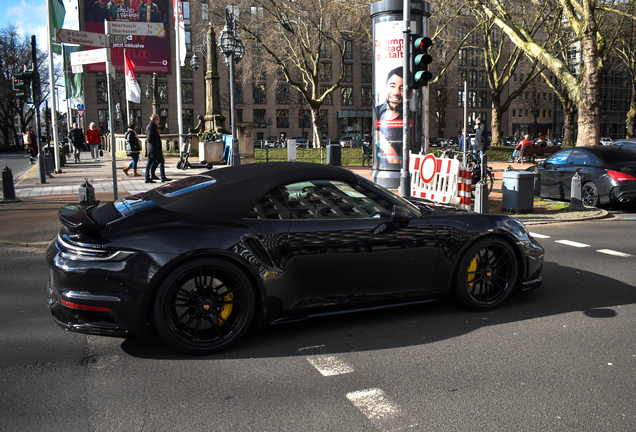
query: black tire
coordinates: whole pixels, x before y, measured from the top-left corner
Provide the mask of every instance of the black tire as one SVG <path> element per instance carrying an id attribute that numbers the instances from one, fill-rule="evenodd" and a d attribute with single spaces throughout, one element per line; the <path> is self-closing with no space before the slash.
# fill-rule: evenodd
<path id="1" fill-rule="evenodd" d="M 481 178 L 481 172 L 474 166 L 470 169 L 472 170 L 471 183 L 472 188 L 471 189 L 471 197 L 474 198 L 475 196 L 475 187 L 479 182 Z M 494 176 L 491 169 L 487 167 L 486 176 L 487 179 L 486 184 L 486 195 L 489 196 L 489 194 L 492 190 L 494 186 Z"/>
<path id="2" fill-rule="evenodd" d="M 153 306 L 153 320 L 158 333 L 169 346 L 184 353 L 199 355 L 211 354 L 226 348 L 241 338 L 249 328 L 253 318 L 255 307 L 255 300 L 253 288 L 247 276 L 236 266 L 223 260 L 212 258 L 202 258 L 183 264 L 170 273 L 158 289 Z"/>
<path id="3" fill-rule="evenodd" d="M 177 163 L 176 168 L 178 169 L 182 169 L 183 163 L 182 159 L 181 161 L 180 159 Z"/>
<path id="4" fill-rule="evenodd" d="M 502 239 L 492 237 L 480 240 L 469 247 L 460 260 L 456 271 L 452 289 L 454 298 L 463 306 L 470 309 L 483 311 L 492 309 L 503 303 L 513 293 L 517 280 L 518 268 L 516 254 L 510 245 Z"/>
<path id="5" fill-rule="evenodd" d="M 598 207 L 599 201 L 599 197 L 598 190 L 595 184 L 591 182 L 588 182 L 583 185 L 582 190 L 581 199 L 583 204 L 587 207 Z"/>

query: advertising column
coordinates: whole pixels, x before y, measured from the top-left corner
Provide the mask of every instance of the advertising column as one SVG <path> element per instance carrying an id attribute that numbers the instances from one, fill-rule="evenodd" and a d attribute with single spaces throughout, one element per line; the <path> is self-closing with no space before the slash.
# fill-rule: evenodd
<path id="1" fill-rule="evenodd" d="M 374 47 L 373 80 L 374 108 L 373 122 L 374 126 L 372 181 L 389 188 L 398 188 L 400 183 L 400 171 L 402 167 L 403 149 L 403 97 L 410 97 L 409 127 L 411 128 L 410 139 L 411 148 L 419 151 L 419 145 L 422 128 L 422 101 L 421 92 L 404 93 L 411 71 L 403 71 L 403 0 L 384 0 L 371 5 Z M 411 34 L 426 35 L 430 7 L 427 1 L 411 0 Z"/>

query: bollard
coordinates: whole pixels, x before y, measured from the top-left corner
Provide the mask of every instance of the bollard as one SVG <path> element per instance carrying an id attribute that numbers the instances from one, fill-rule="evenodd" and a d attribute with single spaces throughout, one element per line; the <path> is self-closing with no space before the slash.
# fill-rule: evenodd
<path id="1" fill-rule="evenodd" d="M 584 207 L 581 197 L 582 197 L 581 188 L 581 177 L 579 174 L 578 168 L 573 176 L 571 182 L 571 197 L 569 209 L 583 209 Z"/>
<path id="2" fill-rule="evenodd" d="M 541 174 L 537 169 L 534 174 L 534 197 L 540 197 L 541 195 Z"/>
<path id="3" fill-rule="evenodd" d="M 88 181 L 86 177 L 84 182 L 79 188 L 79 198 L 78 203 L 91 203 L 96 201 L 94 188 Z"/>
<path id="4" fill-rule="evenodd" d="M 20 200 L 16 198 L 15 190 L 11 168 L 9 170 L 8 165 L 3 169 L 2 173 L 3 193 L 3 197 L 2 202 L 19 202 Z"/>
<path id="5" fill-rule="evenodd" d="M 480 181 L 476 184 L 475 191 L 474 208 L 474 212 L 479 213 L 489 213 L 488 192 L 486 183 L 484 181 Z"/>

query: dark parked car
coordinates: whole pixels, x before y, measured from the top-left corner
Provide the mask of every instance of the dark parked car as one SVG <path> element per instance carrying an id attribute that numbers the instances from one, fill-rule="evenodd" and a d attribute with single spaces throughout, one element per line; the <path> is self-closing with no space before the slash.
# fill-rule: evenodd
<path id="1" fill-rule="evenodd" d="M 62 207 L 58 215 L 63 225 L 56 240 L 47 248 L 46 259 L 51 269 L 47 302 L 56 322 L 66 330 L 99 335 L 127 337 L 147 334 L 147 325 L 152 325 L 169 346 L 190 354 L 209 354 L 222 349 L 241 338 L 253 322 L 262 325 L 348 311 L 428 301 L 451 294 L 462 305 L 480 311 L 500 306 L 513 292 L 540 286 L 544 251 L 520 222 L 504 215 L 476 214 L 418 199 L 406 200 L 343 168 L 319 164 L 283 162 L 248 164 L 209 171 L 172 182 L 152 190 L 98 206 L 94 204 L 75 204 Z"/>
<path id="2" fill-rule="evenodd" d="M 446 142 L 445 140 L 441 138 L 432 137 L 430 138 L 429 139 L 429 146 L 432 147 L 442 147 L 444 146 Z"/>
<path id="3" fill-rule="evenodd" d="M 589 207 L 627 201 L 636 199 L 636 151 L 618 145 L 598 145 L 594 146 L 577 147 L 560 150 L 548 159 L 529 169 L 539 171 L 541 178 L 541 197 L 567 200 L 571 199 L 571 186 L 572 178 L 577 171 L 581 177 L 582 193 L 582 202 Z"/>
<path id="4" fill-rule="evenodd" d="M 636 150 L 636 139 L 630 138 L 629 139 L 625 139 L 616 141 L 611 143 L 611 145 L 622 146 L 629 149 Z"/>
<path id="5" fill-rule="evenodd" d="M 459 145 L 459 137 L 449 137 L 446 141 L 446 146 L 449 147 L 458 147 Z"/>

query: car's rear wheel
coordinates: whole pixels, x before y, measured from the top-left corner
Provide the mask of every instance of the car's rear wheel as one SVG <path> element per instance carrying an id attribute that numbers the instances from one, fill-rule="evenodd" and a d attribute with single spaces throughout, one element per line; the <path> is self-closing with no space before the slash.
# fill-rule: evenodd
<path id="1" fill-rule="evenodd" d="M 453 285 L 453 293 L 458 302 L 468 308 L 476 310 L 487 310 L 497 307 L 511 295 L 517 282 L 517 258 L 511 246 L 502 239 L 493 237 L 480 240 L 471 246 L 462 257 L 457 268 Z"/>
<path id="2" fill-rule="evenodd" d="M 178 267 L 164 280 L 157 293 L 153 308 L 153 317 L 157 331 L 167 344 L 182 352 L 200 355 L 211 354 L 221 350 L 240 339 L 248 329 L 254 315 L 255 301 L 253 288 L 248 278 L 237 266 L 220 259 L 209 258 L 193 260 Z"/>
<path id="3" fill-rule="evenodd" d="M 582 196 L 581 196 L 583 204 L 588 207 L 597 207 L 599 203 L 599 197 L 598 190 L 595 184 L 591 182 L 588 182 L 583 185 L 582 192 Z"/>

